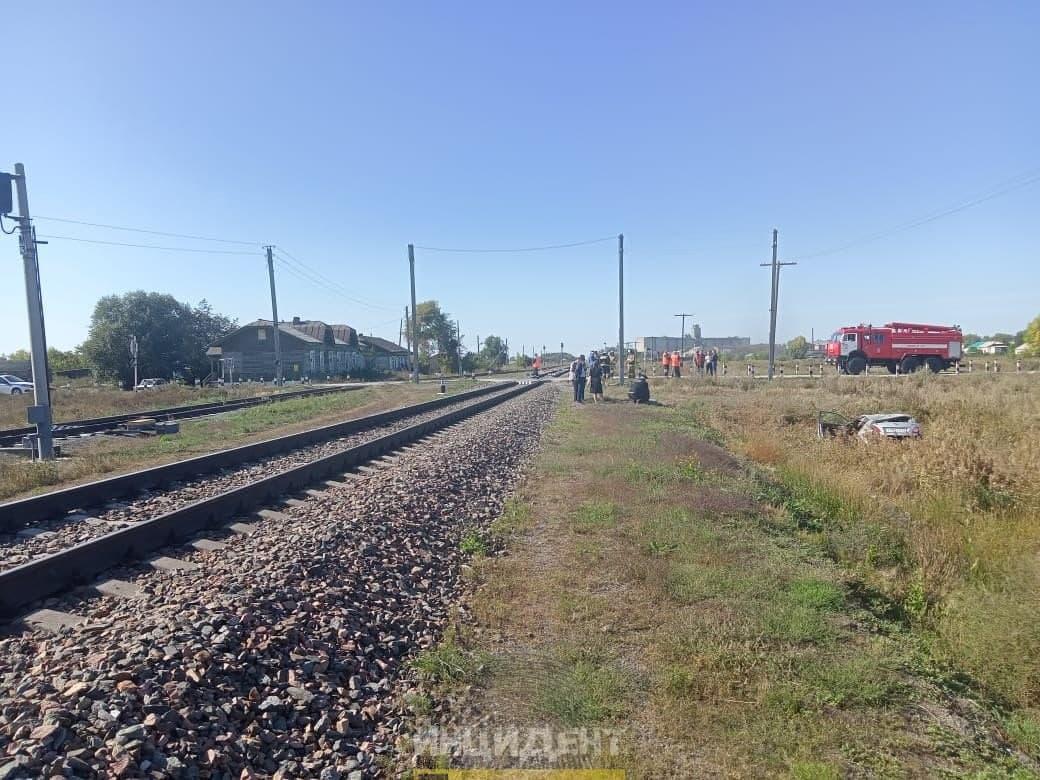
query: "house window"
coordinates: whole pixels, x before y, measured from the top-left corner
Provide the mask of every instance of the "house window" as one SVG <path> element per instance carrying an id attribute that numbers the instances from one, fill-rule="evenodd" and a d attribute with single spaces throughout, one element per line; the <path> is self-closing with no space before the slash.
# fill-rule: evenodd
<path id="1" fill-rule="evenodd" d="M 266 328 L 260 326 L 257 330 L 257 334 L 258 342 L 265 342 L 267 338 Z"/>

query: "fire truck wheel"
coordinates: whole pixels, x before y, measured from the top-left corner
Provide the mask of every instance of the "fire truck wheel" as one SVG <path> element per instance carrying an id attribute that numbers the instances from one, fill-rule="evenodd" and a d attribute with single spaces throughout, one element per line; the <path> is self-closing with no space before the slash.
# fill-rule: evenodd
<path id="1" fill-rule="evenodd" d="M 900 366 L 901 373 L 906 374 L 913 373 L 920 369 L 921 363 L 917 358 L 909 356 L 902 358 Z"/>
<path id="2" fill-rule="evenodd" d="M 897 364 L 893 361 L 889 361 L 891 362 L 886 363 L 886 367 L 889 373 L 893 375 L 897 373 Z"/>
<path id="3" fill-rule="evenodd" d="M 933 356 L 926 359 L 926 364 L 929 370 L 933 373 L 938 373 L 942 371 L 944 367 L 943 361 L 939 358 Z"/>
<path id="4" fill-rule="evenodd" d="M 859 356 L 854 356 L 849 359 L 847 363 L 847 369 L 850 374 L 857 375 L 863 372 L 866 367 L 866 360 Z"/>

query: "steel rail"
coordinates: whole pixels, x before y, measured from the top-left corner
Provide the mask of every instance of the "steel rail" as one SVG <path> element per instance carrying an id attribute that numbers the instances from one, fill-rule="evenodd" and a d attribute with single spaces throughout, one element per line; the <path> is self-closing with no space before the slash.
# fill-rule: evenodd
<path id="1" fill-rule="evenodd" d="M 248 408 L 273 402 L 313 396 L 320 396 L 363 388 L 363 384 L 327 388 L 319 388 L 300 390 L 255 397 L 127 413 L 111 416 L 59 422 L 54 424 L 53 431 L 55 438 L 67 437 L 110 430 L 125 422 L 144 417 L 151 417 L 163 419 L 186 419 Z M 36 427 L 22 427 L 0 430 L 0 446 L 18 445 L 25 435 L 35 433 Z"/>
<path id="2" fill-rule="evenodd" d="M 312 429 L 199 456 L 12 501 L 0 503 L 0 533 L 11 533 L 39 521 L 73 510 L 94 506 L 172 482 L 213 472 L 225 467 L 234 466 L 390 423 L 411 416 L 498 391 L 516 382 L 494 384 L 416 404 L 405 406 Z"/>
<path id="3" fill-rule="evenodd" d="M 526 392 L 540 382 L 510 386 L 507 390 L 392 433 L 198 501 L 125 528 L 36 559 L 0 573 L 0 617 L 15 617 L 27 605 L 75 586 L 89 583 L 96 575 L 123 562 L 138 560 L 151 551 L 188 540 L 202 530 L 227 524 L 231 518 L 249 513 L 274 502 L 281 496 L 298 492 L 311 483 L 334 476 L 417 440 L 431 433 Z"/>

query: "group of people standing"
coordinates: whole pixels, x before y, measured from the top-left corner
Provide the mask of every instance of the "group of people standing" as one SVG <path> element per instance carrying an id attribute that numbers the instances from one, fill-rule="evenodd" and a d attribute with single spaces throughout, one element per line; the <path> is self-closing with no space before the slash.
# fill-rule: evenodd
<path id="1" fill-rule="evenodd" d="M 714 348 L 706 352 L 698 347 L 693 356 L 694 365 L 698 375 L 717 376 L 719 356 L 718 350 Z M 681 378 L 684 361 L 683 357 L 679 351 L 668 352 L 664 351 L 661 357 L 661 364 L 665 377 Z"/>
<path id="2" fill-rule="evenodd" d="M 597 352 L 591 351 L 587 362 L 584 354 L 580 355 L 571 363 L 569 376 L 573 389 L 575 403 L 584 404 L 586 385 L 588 383 L 588 389 L 596 403 L 604 400 L 603 387 L 604 377 L 610 377 L 609 358 L 599 356 Z"/>

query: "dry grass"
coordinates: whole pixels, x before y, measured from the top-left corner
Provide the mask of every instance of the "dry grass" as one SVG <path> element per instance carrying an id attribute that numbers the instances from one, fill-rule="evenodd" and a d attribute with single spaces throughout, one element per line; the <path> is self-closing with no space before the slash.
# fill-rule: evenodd
<path id="1" fill-rule="evenodd" d="M 1040 746 L 1029 748 L 1036 722 L 1024 711 L 994 717 L 993 702 L 958 681 L 957 693 L 969 716 L 950 707 L 950 676 L 930 654 L 914 628 L 875 609 L 855 573 L 820 552 L 818 535 L 788 521 L 798 505 L 792 489 L 774 490 L 717 445 L 724 437 L 757 437 L 776 428 L 794 432 L 800 424 L 756 390 L 689 386 L 665 392 L 667 405 L 649 408 L 618 404 L 574 408 L 564 403 L 522 499 L 509 510 L 509 555 L 488 557 L 478 564 L 472 612 L 479 624 L 474 645 L 492 656 L 492 674 L 471 702 L 490 728 L 512 724 L 614 727 L 625 730 L 622 755 L 593 757 L 591 766 L 624 766 L 630 777 L 759 776 L 828 777 L 988 772 L 994 777 L 1034 764 L 1021 753 L 1009 755 L 1003 738 L 1038 757 Z M 718 423 L 739 418 L 741 403 L 761 409 L 742 426 Z M 790 454 L 783 443 L 764 450 L 782 466 Z"/>
<path id="2" fill-rule="evenodd" d="M 785 486 L 802 531 L 868 583 L 901 604 L 924 631 L 935 633 L 941 653 L 1016 708 L 1040 709 L 1040 621 L 1026 617 L 1040 614 L 1040 401 L 1040 376 L 1006 374 L 951 377 L 853 378 L 818 381 L 786 380 L 767 388 L 762 382 L 747 388 L 727 383 L 660 387 L 664 401 L 697 410 L 704 422 L 720 431 L 731 447 L 770 469 Z M 908 411 L 921 420 L 925 435 L 919 442 L 861 444 L 857 441 L 817 440 L 814 429 L 815 411 L 829 409 L 848 415 L 880 411 Z"/>
<path id="3" fill-rule="evenodd" d="M 210 387 L 196 388 L 173 384 L 138 392 L 123 391 L 114 386 L 82 384 L 58 386 L 52 390 L 51 399 L 55 421 L 86 419 L 168 407 L 218 402 L 224 400 L 233 400 L 271 394 L 275 391 L 275 387 L 246 384 L 224 389 Z M 0 396 L 0 428 L 13 428 L 26 426 L 26 409 L 32 402 L 32 394 L 18 396 Z"/>

